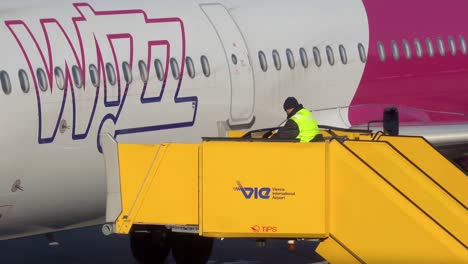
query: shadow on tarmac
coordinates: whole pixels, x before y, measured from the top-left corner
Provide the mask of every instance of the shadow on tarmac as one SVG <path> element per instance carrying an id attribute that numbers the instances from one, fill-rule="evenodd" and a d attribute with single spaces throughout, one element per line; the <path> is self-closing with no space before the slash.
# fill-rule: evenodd
<path id="1" fill-rule="evenodd" d="M 61 232 L 54 235 L 60 246 L 49 246 L 45 236 L 40 236 L 4 241 L 0 241 L 0 263 L 11 264 L 21 264 L 38 263 L 59 264 L 69 263 L 73 264 L 96 263 L 130 264 L 137 263 L 132 256 L 127 236 L 117 235 L 106 237 L 101 232 L 101 226 Z M 314 251 L 318 243 L 306 241 L 298 241 L 296 250 L 292 252 L 288 251 L 286 241 L 282 240 L 268 240 L 266 247 L 258 248 L 254 240 L 244 239 L 227 239 L 223 240 L 216 240 L 209 264 L 222 263 L 237 264 L 285 263 L 292 264 L 320 262 L 324 260 Z M 171 258 L 166 262 L 175 263 Z"/>

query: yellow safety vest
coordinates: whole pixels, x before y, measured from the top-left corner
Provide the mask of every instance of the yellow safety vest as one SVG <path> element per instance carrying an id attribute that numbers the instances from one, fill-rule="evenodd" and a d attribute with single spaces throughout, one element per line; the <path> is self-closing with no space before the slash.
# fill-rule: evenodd
<path id="1" fill-rule="evenodd" d="M 299 111 L 293 116 L 290 118 L 298 125 L 299 129 L 299 134 L 296 138 L 300 140 L 300 142 L 310 142 L 316 135 L 320 134 L 320 131 L 316 120 L 313 116 L 311 112 L 304 108 Z"/>

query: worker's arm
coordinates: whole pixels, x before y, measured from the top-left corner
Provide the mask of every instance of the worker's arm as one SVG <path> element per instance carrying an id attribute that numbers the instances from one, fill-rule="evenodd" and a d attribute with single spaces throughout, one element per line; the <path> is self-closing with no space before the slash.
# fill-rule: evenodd
<path id="1" fill-rule="evenodd" d="M 274 138 L 279 139 L 296 139 L 299 134 L 299 128 L 297 124 L 293 120 L 289 119 L 284 126 L 278 129 L 278 133 L 274 136 Z"/>

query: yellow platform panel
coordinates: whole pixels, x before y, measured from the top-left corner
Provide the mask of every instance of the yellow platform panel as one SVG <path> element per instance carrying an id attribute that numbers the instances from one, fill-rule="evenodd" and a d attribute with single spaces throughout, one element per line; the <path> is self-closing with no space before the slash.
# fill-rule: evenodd
<path id="1" fill-rule="evenodd" d="M 167 224 L 188 225 L 198 225 L 198 158 L 199 144 L 172 144 L 154 145 L 120 144 L 119 149 L 119 156 L 120 176 L 122 192 L 122 212 L 116 226 L 118 233 L 129 233 L 132 224 L 142 224 L 163 225 Z"/>
<path id="2" fill-rule="evenodd" d="M 439 184 L 458 200 L 466 209 L 468 205 L 468 176 L 459 169 L 443 156 L 431 145 L 423 138 L 419 137 L 413 137 L 401 136 L 399 137 L 383 136 L 378 140 L 389 142 L 411 161 L 424 171 L 435 181 Z"/>
<path id="3" fill-rule="evenodd" d="M 354 255 L 346 248 L 341 244 L 332 236 L 331 236 L 320 243 L 316 250 L 316 252 L 326 259 L 328 263 L 333 263 L 331 264 L 339 263 L 354 264 L 361 263 L 365 263 L 359 257 Z"/>
<path id="4" fill-rule="evenodd" d="M 138 212 L 135 223 L 155 224 L 198 225 L 198 158 L 199 144 L 168 144 L 163 146 L 165 148 L 164 155 L 159 162 L 155 164 L 149 172 L 152 178 L 147 184 L 147 189 Z"/>
<path id="5" fill-rule="evenodd" d="M 109 219 L 113 221 L 112 232 L 128 234 L 132 225 L 161 225 L 193 231 L 197 227 L 200 235 L 214 237 L 297 238 L 325 238 L 317 251 L 331 263 L 468 263 L 468 217 L 466 207 L 466 177 L 422 139 L 410 137 L 385 137 L 357 132 L 337 131 L 323 136 L 339 135 L 339 140 L 311 143 L 243 141 L 210 140 L 195 144 L 166 143 L 157 145 L 106 143 L 105 159 L 107 167 L 116 168 L 106 174 L 112 190 L 108 191 Z M 378 138 L 386 141 L 370 141 Z"/>
<path id="6" fill-rule="evenodd" d="M 468 211 L 459 203 L 455 200 L 446 192 L 430 179 L 430 177 L 419 170 L 386 142 L 356 141 L 348 141 L 344 144 L 385 178 L 386 181 L 393 186 L 413 203 L 457 240 L 466 248 L 468 241 Z"/>
<path id="7" fill-rule="evenodd" d="M 325 206 L 325 143 L 302 144 L 298 143 L 261 143 L 239 142 L 203 142 L 202 147 L 202 176 L 202 187 L 199 198 L 202 202 L 201 213 L 201 233 L 206 236 L 227 237 L 327 237 Z"/>
<path id="8" fill-rule="evenodd" d="M 118 153 L 120 177 L 122 212 L 117 222 L 117 230 L 130 230 L 133 221 L 125 219 L 135 208 L 135 204 L 138 196 L 147 177 L 149 168 L 150 169 L 159 150 L 159 145 L 147 145 L 125 144 L 118 144 Z"/>
<path id="9" fill-rule="evenodd" d="M 330 230 L 331 234 L 357 256 L 367 263 L 468 263 L 468 254 L 465 248 L 385 180 L 353 154 L 334 140 L 330 145 Z"/>

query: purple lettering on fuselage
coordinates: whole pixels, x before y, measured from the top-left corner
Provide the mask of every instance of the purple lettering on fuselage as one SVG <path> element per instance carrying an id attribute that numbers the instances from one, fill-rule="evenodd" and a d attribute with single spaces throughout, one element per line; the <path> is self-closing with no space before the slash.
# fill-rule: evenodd
<path id="1" fill-rule="evenodd" d="M 183 78 L 186 45 L 184 24 L 180 18 L 149 18 L 143 10 L 95 11 L 91 5 L 82 3 L 73 5 L 79 16 L 71 18 L 74 29 L 67 32 L 65 25 L 71 21 L 59 21 L 52 18 L 40 19 L 42 32 L 33 32 L 24 20 L 10 20 L 5 23 L 18 44 L 26 60 L 36 92 L 38 115 L 38 144 L 46 144 L 54 142 L 66 109 L 72 112 L 73 120 L 72 127 L 72 140 L 81 140 L 88 137 L 93 124 L 99 123 L 98 136 L 107 120 L 115 126 L 115 137 L 120 135 L 192 126 L 195 122 L 198 104 L 198 97 L 194 96 L 183 97 L 179 95 Z M 160 57 L 164 68 L 164 81 L 157 83 L 151 79 L 145 82 L 139 87 L 122 80 L 124 61 L 132 69 L 139 66 L 135 61 L 136 52 L 141 52 L 149 77 L 155 57 L 154 49 L 164 49 L 164 55 Z M 99 84 L 97 88 L 92 85 L 86 86 L 88 62 L 96 65 Z M 169 61 L 171 57 L 180 62 L 179 71 L 181 76 L 176 80 L 168 81 Z M 56 66 L 63 70 L 64 85 L 59 89 L 54 80 Z M 49 90 L 41 92 L 40 79 L 37 69 L 44 69 Z M 74 65 L 79 70 L 84 86 L 78 87 L 72 78 Z M 115 67 L 115 84 L 110 83 L 108 75 L 112 74 L 107 65 Z M 123 114 L 128 115 L 126 124 L 118 124 Z M 172 119 L 167 111 L 168 107 L 178 115 Z M 136 116 L 144 114 L 143 120 L 132 122 Z M 158 118 L 156 113 L 163 114 L 168 118 Z M 165 105 L 164 112 L 160 105 L 163 100 Z M 99 138 L 97 139 L 98 148 L 101 152 Z M 125 23 L 115 23 L 118 21 L 129 21 Z M 124 107 L 130 104 L 135 107 Z M 134 104 L 127 102 L 132 99 Z M 102 112 L 101 117 L 96 112 Z"/>

